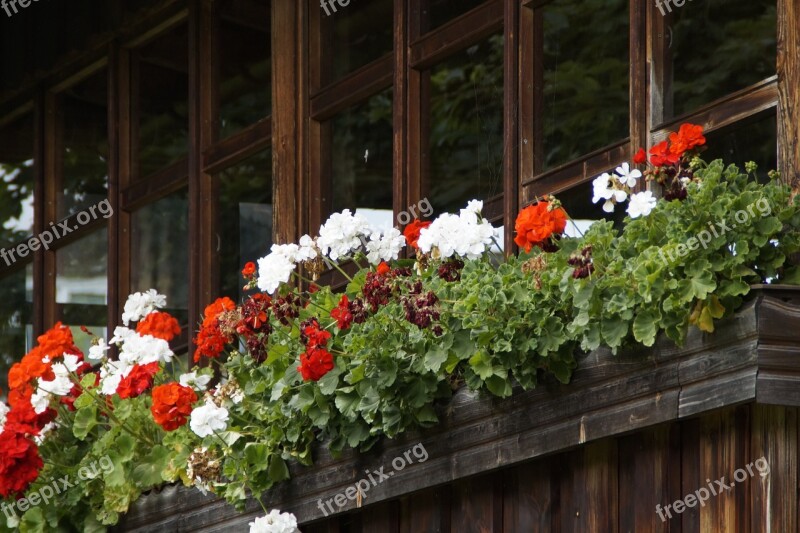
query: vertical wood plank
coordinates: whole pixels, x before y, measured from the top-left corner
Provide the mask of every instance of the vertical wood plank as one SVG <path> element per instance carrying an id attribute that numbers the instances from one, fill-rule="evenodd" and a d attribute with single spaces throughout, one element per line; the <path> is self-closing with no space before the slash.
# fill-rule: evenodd
<path id="1" fill-rule="evenodd" d="M 393 209 L 396 221 L 399 213 L 405 210 L 407 205 L 412 205 L 407 190 L 407 148 L 408 126 L 406 109 L 408 105 L 408 37 L 409 25 L 407 4 L 406 0 L 394 0 L 394 34 L 393 38 L 394 60 L 393 108 Z"/>
<path id="2" fill-rule="evenodd" d="M 453 485 L 452 492 L 451 523 L 453 532 L 498 533 L 502 531 L 503 512 L 502 507 L 502 477 L 498 474 L 488 474 L 456 482 Z"/>
<path id="3" fill-rule="evenodd" d="M 107 224 L 108 245 L 107 278 L 107 322 L 109 326 L 109 332 L 113 330 L 121 314 L 119 279 L 120 245 L 119 241 L 116 237 L 119 231 L 120 223 L 120 214 L 119 161 L 120 143 L 119 112 L 120 92 L 118 71 L 120 67 L 119 52 L 115 42 L 108 47 L 108 66 L 107 70 L 108 90 L 108 114 L 107 119 L 109 155 L 108 164 L 108 200 L 115 215 L 109 218 Z"/>
<path id="4" fill-rule="evenodd" d="M 663 16 L 653 2 L 647 2 L 648 18 L 647 60 L 650 66 L 650 128 L 656 127 L 672 114 L 672 64 L 671 53 L 669 49 L 669 14 Z"/>
<path id="5" fill-rule="evenodd" d="M 57 96 L 51 92 L 46 92 L 44 99 L 45 114 L 44 121 L 44 184 L 42 197 L 43 201 L 42 215 L 45 225 L 56 221 L 57 212 L 56 207 L 57 192 L 61 181 L 58 175 L 61 171 L 59 163 L 61 149 L 60 148 L 61 131 L 57 105 Z M 42 309 L 43 329 L 51 327 L 57 320 L 56 297 L 56 250 L 52 248 L 43 252 L 42 293 Z"/>
<path id="6" fill-rule="evenodd" d="M 674 443 L 674 436 L 679 433 L 679 424 L 663 425 L 628 436 L 619 439 L 619 532 L 624 533 L 670 532 L 670 524 L 662 512 L 663 520 L 657 512 L 657 504 L 661 507 L 680 498 L 680 451 L 679 442 Z"/>
<path id="7" fill-rule="evenodd" d="M 751 499 L 749 503 L 752 510 L 750 531 L 759 531 L 785 532 L 798 530 L 798 501 L 796 497 L 798 486 L 798 409 L 789 407 L 754 405 L 753 412 L 751 453 L 748 463 L 753 463 L 763 457 L 769 466 L 769 473 L 762 476 L 756 466 L 763 466 L 763 462 L 752 467 L 756 474 L 748 480 L 751 488 Z"/>
<path id="8" fill-rule="evenodd" d="M 630 66 L 629 96 L 630 102 L 630 137 L 631 141 L 630 150 L 632 156 L 639 148 L 647 145 L 649 129 L 649 115 L 648 110 L 649 92 L 647 70 L 647 7 L 651 2 L 635 2 L 630 2 L 630 40 L 629 44 Z"/>
<path id="9" fill-rule="evenodd" d="M 505 470 L 504 474 L 503 529 L 507 532 L 549 533 L 551 529 L 552 517 L 552 507 L 551 476 L 558 475 L 551 467 L 553 460 L 549 459 L 543 459 L 514 468 Z"/>
<path id="10" fill-rule="evenodd" d="M 361 528 L 364 533 L 374 532 L 391 533 L 399 533 L 400 525 L 400 519 L 399 514 L 400 506 L 399 501 L 395 500 L 366 507 L 361 512 Z"/>
<path id="11" fill-rule="evenodd" d="M 779 100 L 778 117 L 779 167 L 783 180 L 791 185 L 795 194 L 800 194 L 800 22 L 800 0 L 778 0 L 778 12 L 777 67 Z"/>
<path id="12" fill-rule="evenodd" d="M 451 529 L 450 517 L 452 507 L 450 486 L 426 490 L 400 499 L 399 518 L 399 533 L 450 533 Z M 456 529 L 454 533 L 460 531 Z"/>
<path id="13" fill-rule="evenodd" d="M 45 206 L 46 170 L 44 159 L 46 152 L 46 107 L 44 95 L 40 92 L 36 97 L 34 107 L 35 132 L 34 149 L 34 207 L 34 232 L 37 236 L 44 230 L 45 220 L 41 206 Z M 33 330 L 34 336 L 42 335 L 44 329 L 44 317 L 43 312 L 45 301 L 43 286 L 45 270 L 44 250 L 40 249 L 34 254 L 33 267 L 33 281 L 34 285 L 33 300 Z"/>
<path id="14" fill-rule="evenodd" d="M 534 131 L 534 125 L 536 118 L 534 114 L 534 103 L 535 99 L 533 70 L 534 64 L 538 63 L 534 51 L 534 12 L 530 7 L 526 6 L 520 9 L 519 50 L 519 112 L 518 116 L 519 126 L 519 166 L 520 182 L 533 177 L 534 173 L 534 145 L 536 137 Z M 528 202 L 525 196 L 525 189 L 520 184 L 519 198 L 520 206 Z"/>
<path id="15" fill-rule="evenodd" d="M 116 239 L 117 243 L 116 280 L 118 288 L 117 307 L 121 309 L 124 300 L 130 292 L 131 280 L 131 213 L 122 209 L 122 191 L 131 184 L 132 160 L 132 116 L 133 118 L 131 91 L 132 86 L 131 57 L 130 51 L 119 47 L 116 51 L 116 59 L 112 74 L 117 78 L 116 88 L 118 99 L 116 111 L 113 115 L 116 121 L 117 137 L 117 189 L 114 200 L 119 207 L 115 212 L 116 225 L 110 226 L 109 240 Z M 117 313 L 110 325 L 119 324 L 121 313 Z M 113 226 L 114 232 L 110 233 Z"/>
<path id="16" fill-rule="evenodd" d="M 304 63 L 305 46 L 302 46 L 303 36 L 307 35 L 301 17 L 305 12 L 306 3 L 293 0 L 272 0 L 272 56 L 273 74 L 272 79 L 273 199 L 273 230 L 275 243 L 295 242 L 299 237 L 298 230 L 299 208 L 298 187 L 302 180 L 299 162 L 304 152 L 299 120 L 299 103 L 307 98 L 307 91 L 301 83 L 301 67 Z"/>
<path id="17" fill-rule="evenodd" d="M 613 439 L 606 439 L 587 445 L 565 456 L 566 464 L 569 471 L 567 475 L 562 477 L 561 527 L 564 532 L 580 532 L 617 531 L 618 521 L 617 511 L 618 507 L 618 471 L 617 442 Z"/>
<path id="18" fill-rule="evenodd" d="M 504 224 L 504 248 L 507 256 L 516 252 L 514 241 L 514 227 L 519 205 L 519 186 L 520 155 L 519 106 L 521 86 L 520 71 L 522 67 L 520 63 L 520 0 L 505 0 L 504 7 L 504 83 L 503 158 L 503 202 Z"/>

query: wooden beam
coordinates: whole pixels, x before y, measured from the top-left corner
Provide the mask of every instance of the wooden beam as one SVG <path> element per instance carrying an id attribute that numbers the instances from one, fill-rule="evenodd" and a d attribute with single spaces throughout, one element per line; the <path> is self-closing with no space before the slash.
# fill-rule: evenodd
<path id="1" fill-rule="evenodd" d="M 504 72 L 503 83 L 504 89 L 503 148 L 503 200 L 504 248 L 506 256 L 515 253 L 516 249 L 514 242 L 514 225 L 519 208 L 520 186 L 519 171 L 521 166 L 520 155 L 524 148 L 520 145 L 519 104 L 522 91 L 520 72 L 525 68 L 521 62 L 520 22 L 521 17 L 519 0 L 505 0 L 504 7 Z"/>
<path id="2" fill-rule="evenodd" d="M 778 0 L 778 16 L 777 67 L 779 104 L 778 111 L 778 129 L 779 167 L 783 180 L 792 186 L 794 195 L 800 194 L 800 23 L 800 0 Z"/>

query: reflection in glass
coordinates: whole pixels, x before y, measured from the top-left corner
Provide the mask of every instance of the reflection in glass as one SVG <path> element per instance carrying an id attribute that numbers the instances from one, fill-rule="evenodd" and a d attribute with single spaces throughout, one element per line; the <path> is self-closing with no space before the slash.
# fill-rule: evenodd
<path id="1" fill-rule="evenodd" d="M 627 137 L 629 133 L 629 5 L 627 0 L 556 0 L 543 7 L 544 26 L 543 149 L 542 161 L 537 161 L 538 171 L 544 171 L 568 162 Z"/>
<path id="2" fill-rule="evenodd" d="M 392 51 L 393 47 L 393 0 L 369 0 L 369 2 L 361 2 L 356 6 L 354 2 L 344 8 L 335 3 L 337 11 L 326 16 L 323 10 L 321 17 L 323 26 L 322 37 L 322 50 L 324 55 L 321 66 L 323 71 L 322 80 L 323 85 L 331 83 Z M 317 0 L 311 0 L 313 9 L 320 9 Z"/>
<path id="3" fill-rule="evenodd" d="M 430 71 L 430 140 L 428 148 L 429 176 L 427 196 L 436 212 L 457 212 L 471 199 L 486 199 L 502 193 L 503 123 L 503 35 L 496 35 L 451 57 Z"/>
<path id="4" fill-rule="evenodd" d="M 767 181 L 769 171 L 777 169 L 777 124 L 775 110 L 770 110 L 750 120 L 741 121 L 729 127 L 706 134 L 708 148 L 702 155 L 703 159 L 708 162 L 721 158 L 726 165 L 735 163 L 744 173 L 744 163 L 752 161 L 757 164 L 759 181 Z"/>
<path id="5" fill-rule="evenodd" d="M 155 40 L 137 51 L 135 56 L 138 60 L 138 99 L 139 111 L 138 134 L 138 161 L 139 167 L 138 178 L 145 177 L 179 160 L 186 155 L 188 147 L 188 37 L 186 25 L 182 25 Z"/>
<path id="6" fill-rule="evenodd" d="M 20 360 L 33 345 L 32 304 L 33 282 L 33 265 L 29 264 L 0 279 L 0 401 L 4 400 L 8 391 L 7 382 L 8 371 L 13 363 Z"/>
<path id="7" fill-rule="evenodd" d="M 131 251 L 131 292 L 140 292 L 153 288 L 167 297 L 167 311 L 173 314 L 183 326 L 188 321 L 188 281 L 189 261 L 188 238 L 188 189 L 182 190 L 145 206 L 132 214 Z"/>
<path id="8" fill-rule="evenodd" d="M 229 0 L 219 3 L 219 104 L 220 138 L 224 138 L 254 123 L 270 114 L 271 108 L 270 6 L 268 0 Z"/>
<path id="9" fill-rule="evenodd" d="M 422 0 L 422 4 L 421 8 L 423 21 L 428 21 L 424 24 L 423 31 L 432 30 L 486 2 L 488 0 Z"/>
<path id="10" fill-rule="evenodd" d="M 34 148 L 33 119 L 32 115 L 25 115 L 0 129 L 0 246 L 5 248 L 28 237 L 32 233 L 34 218 L 34 195 L 33 152 Z M 0 267 L 10 266 L 4 261 L 0 261 Z"/>
<path id="11" fill-rule="evenodd" d="M 56 253 L 56 300 L 58 311 L 58 319 L 71 327 L 77 346 L 85 352 L 91 346 L 91 338 L 79 330 L 81 325 L 85 326 L 97 335 L 105 335 L 107 320 L 107 291 L 108 287 L 107 266 L 108 233 L 106 227 L 78 240 L 58 249 Z"/>
<path id="12" fill-rule="evenodd" d="M 108 137 L 107 72 L 102 70 L 84 81 L 60 94 L 58 100 L 60 127 L 63 134 L 60 147 L 61 153 L 62 190 L 58 204 L 58 217 L 64 218 L 100 201 L 107 197 L 108 183 Z"/>
<path id="13" fill-rule="evenodd" d="M 382 210 L 392 218 L 392 174 L 393 152 L 392 101 L 392 89 L 387 89 L 366 101 L 343 112 L 332 119 L 331 131 L 332 139 L 332 211 L 337 212 L 347 208 L 354 210 Z"/>
<path id="14" fill-rule="evenodd" d="M 220 173 L 217 177 L 219 203 L 218 207 L 219 219 L 217 238 L 218 248 L 216 255 L 219 259 L 220 294 L 235 299 L 242 299 L 244 281 L 239 272 L 247 261 L 254 261 L 267 254 L 272 243 L 272 204 L 271 151 L 266 150 Z"/>
<path id="15" fill-rule="evenodd" d="M 718 98 L 746 87 L 775 74 L 776 70 L 776 2 L 771 0 L 694 0 L 680 9 L 673 9 L 668 23 L 670 28 L 673 78 L 672 113 L 667 112 L 666 119 L 691 111 Z"/>

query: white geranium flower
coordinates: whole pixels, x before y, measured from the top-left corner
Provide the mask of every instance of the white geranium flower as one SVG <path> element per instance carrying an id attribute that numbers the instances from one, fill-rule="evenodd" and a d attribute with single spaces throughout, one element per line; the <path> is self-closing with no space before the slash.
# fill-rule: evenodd
<path id="1" fill-rule="evenodd" d="M 277 510 L 272 510 L 266 516 L 257 518 L 254 522 L 249 523 L 250 529 L 250 533 L 300 533 L 297 524 L 297 519 L 292 513 L 282 513 Z"/>
<path id="2" fill-rule="evenodd" d="M 175 354 L 170 350 L 168 341 L 149 335 L 141 335 L 136 333 L 127 337 L 121 348 L 119 356 L 120 361 L 131 366 L 135 364 L 143 365 L 155 362 L 162 362 L 169 363 Z"/>
<path id="3" fill-rule="evenodd" d="M 367 258 L 370 263 L 376 265 L 383 261 L 396 260 L 405 245 L 405 238 L 396 227 L 386 230 L 373 232 L 366 246 L 367 252 Z"/>
<path id="4" fill-rule="evenodd" d="M 0 434 L 4 433 L 3 432 L 6 419 L 7 415 L 10 409 L 4 402 L 0 402 Z"/>
<path id="5" fill-rule="evenodd" d="M 295 262 L 281 250 L 275 251 L 275 246 L 273 246 L 273 252 L 262 258 L 258 259 L 258 279 L 257 284 L 260 290 L 271 294 L 275 292 L 280 285 L 288 282 L 295 267 Z"/>
<path id="6" fill-rule="evenodd" d="M 100 371 L 100 390 L 101 394 L 108 396 L 115 394 L 121 380 L 130 373 L 132 366 L 121 361 L 107 361 Z"/>
<path id="7" fill-rule="evenodd" d="M 154 289 L 150 289 L 145 292 L 139 292 L 131 294 L 125 304 L 122 319 L 123 323 L 127 326 L 132 321 L 138 321 L 140 320 L 155 310 L 166 306 L 166 297 L 160 294 Z"/>
<path id="8" fill-rule="evenodd" d="M 179 383 L 183 386 L 190 387 L 196 390 L 205 391 L 212 377 L 208 375 L 198 375 L 196 372 L 184 373 L 180 378 Z"/>
<path id="9" fill-rule="evenodd" d="M 80 366 L 81 363 L 77 355 L 67 353 L 63 353 L 62 360 L 63 365 L 68 372 L 76 372 Z"/>
<path id="10" fill-rule="evenodd" d="M 428 227 L 421 230 L 417 246 L 425 253 L 431 253 L 435 248 L 437 257 L 446 258 L 456 255 L 474 260 L 480 258 L 490 247 L 497 232 L 488 221 L 484 220 L 479 221 L 475 212 L 468 209 L 462 209 L 460 215 L 442 214 Z"/>
<path id="11" fill-rule="evenodd" d="M 212 401 L 207 401 L 204 405 L 193 410 L 190 419 L 190 429 L 197 435 L 202 438 L 210 435 L 217 431 L 224 431 L 227 427 L 227 423 L 229 416 L 228 410 L 222 407 L 218 407 Z"/>
<path id="12" fill-rule="evenodd" d="M 593 180 L 592 184 L 593 186 L 593 197 L 592 202 L 596 203 L 602 200 L 609 200 L 613 194 L 613 190 L 610 185 L 611 174 L 604 173 Z"/>
<path id="13" fill-rule="evenodd" d="M 631 188 L 635 187 L 637 180 L 642 177 L 641 171 L 637 169 L 631 170 L 629 164 L 626 162 L 616 169 L 617 174 L 616 178 L 622 185 Z"/>
<path id="14" fill-rule="evenodd" d="M 371 232 L 369 225 L 366 219 L 359 215 L 352 215 L 348 208 L 340 213 L 334 213 L 320 229 L 317 244 L 323 255 L 328 256 L 331 260 L 336 261 L 341 257 L 345 257 L 361 246 L 362 238 L 366 238 Z"/>
<path id="15" fill-rule="evenodd" d="M 114 331 L 112 338 L 110 339 L 109 344 L 115 344 L 119 345 L 125 342 L 130 338 L 137 335 L 136 331 L 130 329 L 130 328 L 119 326 L 117 326 Z"/>
<path id="16" fill-rule="evenodd" d="M 308 235 L 303 235 L 299 241 L 299 246 L 296 259 L 299 262 L 310 261 L 315 259 L 319 256 L 314 240 Z"/>
<path id="17" fill-rule="evenodd" d="M 657 201 L 652 192 L 649 191 L 637 193 L 632 195 L 627 210 L 628 215 L 632 218 L 636 218 L 649 215 L 652 210 L 656 205 Z"/>
<path id="18" fill-rule="evenodd" d="M 468 203 L 466 208 L 461 211 L 462 213 L 466 212 L 473 213 L 477 215 L 481 215 L 483 207 L 483 201 L 477 200 L 470 200 Z"/>
<path id="19" fill-rule="evenodd" d="M 104 358 L 106 353 L 109 349 L 109 347 L 104 339 L 99 338 L 97 344 L 91 346 L 88 352 L 87 358 L 92 361 L 99 361 Z"/>

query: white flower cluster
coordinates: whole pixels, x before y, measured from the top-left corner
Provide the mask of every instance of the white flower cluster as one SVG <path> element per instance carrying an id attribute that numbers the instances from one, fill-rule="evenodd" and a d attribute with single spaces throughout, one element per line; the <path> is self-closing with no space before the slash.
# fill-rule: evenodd
<path id="1" fill-rule="evenodd" d="M 36 414 L 41 414 L 49 408 L 50 400 L 54 397 L 63 397 L 68 395 L 73 388 L 74 384 L 71 378 L 71 373 L 76 372 L 80 365 L 80 361 L 76 355 L 65 353 L 63 356 L 63 362 L 53 363 L 52 368 L 54 379 L 49 381 L 40 378 L 38 382 L 37 389 L 32 395 L 31 400 L 31 404 Z"/>
<path id="2" fill-rule="evenodd" d="M 370 239 L 366 246 L 367 252 L 367 258 L 370 263 L 377 266 L 381 261 L 389 261 L 398 259 L 400 252 L 406 243 L 405 238 L 395 227 L 384 231 L 373 231 L 370 236 Z"/>
<path id="3" fill-rule="evenodd" d="M 228 410 L 223 407 L 219 407 L 208 399 L 205 404 L 193 410 L 190 417 L 190 429 L 197 435 L 202 438 L 211 435 L 217 431 L 223 431 L 227 428 L 227 424 L 229 416 Z"/>
<path id="4" fill-rule="evenodd" d="M 480 216 L 483 206 L 483 202 L 472 200 L 466 208 L 461 210 L 459 215 L 445 214 L 440 215 L 430 226 L 421 230 L 418 245 L 422 252 L 429 253 L 438 258 L 448 258 L 456 255 L 469 259 L 478 259 L 491 247 L 493 240 L 497 238 L 497 230 L 486 220 Z"/>
<path id="5" fill-rule="evenodd" d="M 272 510 L 266 516 L 257 518 L 254 522 L 249 523 L 250 529 L 250 533 L 301 533 L 297 526 L 297 519 L 292 513 L 282 513 L 277 510 Z"/>
<path id="6" fill-rule="evenodd" d="M 372 231 L 367 220 L 359 215 L 352 215 L 348 208 L 340 213 L 334 213 L 320 229 L 317 244 L 324 255 L 335 261 L 350 254 L 362 246 L 362 239 L 369 237 Z"/>
<path id="7" fill-rule="evenodd" d="M 173 359 L 174 354 L 171 350 L 167 341 L 148 335 L 141 335 L 134 330 L 123 326 L 117 326 L 109 343 L 119 346 L 119 357 L 117 361 L 105 361 L 100 370 L 100 393 L 109 396 L 115 394 L 120 382 L 128 375 L 135 365 L 144 365 L 155 362 L 168 363 Z M 133 321 L 140 321 L 153 312 L 166 306 L 166 296 L 159 294 L 154 288 L 142 293 L 135 293 L 130 295 L 124 307 L 123 321 L 126 325 Z M 103 360 L 109 347 L 105 340 L 99 338 L 96 345 L 90 348 L 88 358 L 92 360 Z"/>
<path id="8" fill-rule="evenodd" d="M 193 372 L 185 373 L 179 378 L 180 385 L 192 388 L 195 390 L 205 391 L 213 376 L 208 375 L 199 375 L 194 370 Z"/>
<path id="9" fill-rule="evenodd" d="M 310 261 L 318 257 L 319 253 L 311 236 L 305 235 L 300 240 L 300 244 L 272 245 L 270 254 L 258 260 L 258 286 L 263 292 L 273 293 L 281 283 L 287 283 L 290 279 L 292 274 L 298 262 Z"/>
<path id="10" fill-rule="evenodd" d="M 656 197 L 649 191 L 630 194 L 632 190 L 636 185 L 638 179 L 642 177 L 642 173 L 637 169 L 632 170 L 627 162 L 615 169 L 615 174 L 604 173 L 593 180 L 593 203 L 604 201 L 603 210 L 608 213 L 613 213 L 616 204 L 626 201 L 630 196 L 630 200 L 627 210 L 628 215 L 632 218 L 649 215 L 656 204 Z"/>

